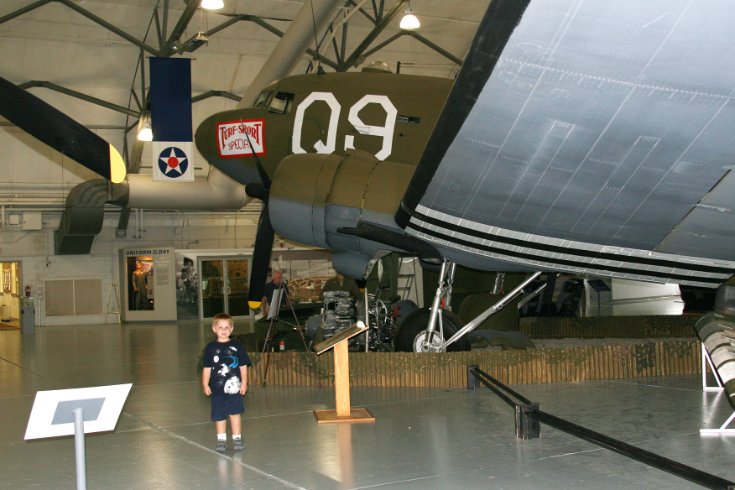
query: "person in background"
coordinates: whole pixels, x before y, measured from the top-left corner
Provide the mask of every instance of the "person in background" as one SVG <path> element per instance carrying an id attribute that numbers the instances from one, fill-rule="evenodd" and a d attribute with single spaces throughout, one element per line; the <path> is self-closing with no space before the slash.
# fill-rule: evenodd
<path id="1" fill-rule="evenodd" d="M 230 338 L 234 329 L 233 319 L 229 314 L 219 313 L 213 318 L 212 329 L 217 338 L 206 346 L 203 354 L 202 387 L 204 394 L 211 398 L 211 418 L 215 424 L 217 439 L 215 450 L 219 452 L 225 452 L 227 437 L 227 421 L 229 417 L 234 451 L 244 450 L 241 415 L 244 410 L 243 396 L 248 388 L 247 367 L 252 363 L 242 343 Z"/>
<path id="2" fill-rule="evenodd" d="M 272 278 L 270 282 L 266 284 L 264 291 L 264 295 L 261 302 L 261 306 L 263 317 L 267 319 L 273 298 L 274 292 L 283 286 L 285 297 L 281 299 L 281 304 L 286 306 L 288 299 L 288 290 L 287 285 L 283 280 L 281 271 L 276 270 L 272 274 Z"/>
<path id="3" fill-rule="evenodd" d="M 344 291 L 348 292 L 351 298 L 356 301 L 360 301 L 362 299 L 362 295 L 355 280 L 350 278 L 347 278 L 337 271 L 335 277 L 326 281 L 322 289 L 322 293 L 332 291 Z"/>

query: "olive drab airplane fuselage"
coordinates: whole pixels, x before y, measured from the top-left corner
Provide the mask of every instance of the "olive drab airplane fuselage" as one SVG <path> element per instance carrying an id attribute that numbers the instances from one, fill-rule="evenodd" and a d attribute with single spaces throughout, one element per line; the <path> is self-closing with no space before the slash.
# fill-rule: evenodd
<path id="1" fill-rule="evenodd" d="M 384 72 L 358 72 L 292 76 L 273 83 L 262 91 L 251 107 L 222 112 L 212 116 L 202 123 L 196 132 L 196 142 L 200 151 L 212 165 L 243 184 L 260 181 L 255 162 L 256 156 L 272 179 L 283 160 L 290 155 L 331 155 L 343 157 L 350 152 L 372 156 L 378 162 L 388 161 L 415 168 L 430 136 L 451 87 L 451 80 L 431 77 L 400 75 Z M 395 176 L 396 193 L 392 196 L 393 212 L 400 201 L 412 172 L 405 176 L 405 172 Z M 341 176 L 340 181 L 352 181 L 352 201 L 359 202 L 362 192 L 356 187 L 361 176 L 358 171 L 353 177 Z M 300 173 L 313 174 L 317 169 L 317 164 L 310 168 L 311 159 L 300 159 L 302 169 L 292 169 Z"/>
<path id="2" fill-rule="evenodd" d="M 258 306 L 260 283 L 264 281 L 274 232 L 291 241 L 332 250 L 333 267 L 351 277 L 365 277 L 372 259 L 388 251 L 418 252 L 399 243 L 405 234 L 395 223 L 394 217 L 429 139 L 452 85 L 451 80 L 429 77 L 399 75 L 381 71 L 303 75 L 285 78 L 265 88 L 250 107 L 215 114 L 200 125 L 196 134 L 196 145 L 211 165 L 246 186 L 248 194 L 266 202 L 254 246 L 254 272 L 251 276 L 251 308 Z M 377 235 L 349 231 L 370 225 L 379 227 Z"/>

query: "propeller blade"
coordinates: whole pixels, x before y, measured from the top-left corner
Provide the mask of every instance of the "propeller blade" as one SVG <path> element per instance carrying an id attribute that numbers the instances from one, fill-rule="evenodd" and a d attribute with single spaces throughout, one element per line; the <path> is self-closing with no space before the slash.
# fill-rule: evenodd
<path id="1" fill-rule="evenodd" d="M 269 218 L 267 205 L 264 205 L 258 225 L 252 260 L 248 300 L 248 304 L 251 309 L 259 309 L 261 305 L 264 294 L 265 287 L 274 239 L 274 231 Z"/>
<path id="2" fill-rule="evenodd" d="M 265 187 L 258 183 L 252 182 L 246 185 L 245 192 L 249 197 L 259 199 L 266 203 L 268 198 L 269 191 Z"/>
<path id="3" fill-rule="evenodd" d="M 119 183 L 125 179 L 126 169 L 122 157 L 114 147 L 85 127 L 30 93 L 0 76 L 0 114 L 28 133 L 56 150 L 78 162 L 113 183 Z"/>
<path id="4" fill-rule="evenodd" d="M 272 182 L 255 151 L 254 147 L 250 138 L 249 133 L 245 132 L 249 147 L 256 162 L 256 166 L 263 186 L 266 190 L 270 189 Z"/>

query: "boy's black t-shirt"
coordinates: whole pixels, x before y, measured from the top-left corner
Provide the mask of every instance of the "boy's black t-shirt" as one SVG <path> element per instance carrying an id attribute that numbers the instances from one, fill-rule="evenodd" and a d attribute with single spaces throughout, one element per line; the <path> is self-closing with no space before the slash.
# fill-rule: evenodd
<path id="1" fill-rule="evenodd" d="M 240 370 L 240 366 L 251 366 L 251 361 L 242 344 L 231 339 L 227 342 L 221 343 L 216 340 L 212 341 L 205 347 L 203 359 L 203 365 L 204 369 L 211 369 L 211 374 L 209 384 L 213 395 L 238 394 L 242 383 Z"/>

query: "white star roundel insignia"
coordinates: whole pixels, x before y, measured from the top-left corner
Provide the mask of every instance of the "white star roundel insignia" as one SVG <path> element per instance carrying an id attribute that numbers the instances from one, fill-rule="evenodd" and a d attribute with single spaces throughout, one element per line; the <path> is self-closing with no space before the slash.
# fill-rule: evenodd
<path id="1" fill-rule="evenodd" d="M 189 164 L 187 154 L 178 147 L 170 146 L 172 147 L 167 147 L 159 154 L 157 162 L 160 172 L 167 177 L 174 179 L 179 177 L 186 173 Z"/>

